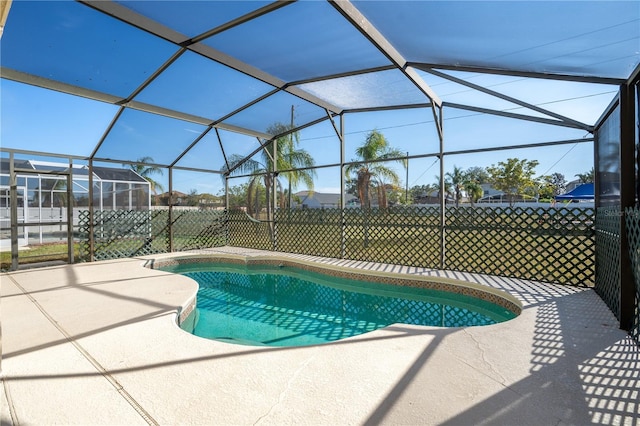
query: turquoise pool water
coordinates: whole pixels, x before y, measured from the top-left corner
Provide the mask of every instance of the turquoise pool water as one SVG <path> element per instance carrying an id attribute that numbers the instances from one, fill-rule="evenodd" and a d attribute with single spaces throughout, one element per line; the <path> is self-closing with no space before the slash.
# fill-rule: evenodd
<path id="1" fill-rule="evenodd" d="M 201 337 L 241 344 L 267 346 L 299 346 L 326 343 L 369 332 L 396 323 L 449 327 L 487 325 L 508 320 L 516 316 L 513 312 L 484 300 L 447 292 L 343 279 L 290 267 L 212 263 L 193 263 L 161 268 L 163 270 L 186 275 L 199 283 L 195 326 L 191 333 Z"/>

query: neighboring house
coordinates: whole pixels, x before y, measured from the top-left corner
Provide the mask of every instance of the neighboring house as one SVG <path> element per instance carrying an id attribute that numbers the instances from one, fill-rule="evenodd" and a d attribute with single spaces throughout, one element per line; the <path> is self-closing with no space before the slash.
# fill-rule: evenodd
<path id="1" fill-rule="evenodd" d="M 298 201 L 292 201 L 292 208 L 340 208 L 340 194 L 312 192 L 306 191 L 301 191 L 294 194 Z M 359 206 L 358 198 L 350 194 L 345 194 L 345 202 L 347 207 L 352 206 Z"/>
<path id="2" fill-rule="evenodd" d="M 504 195 L 504 192 L 498 190 L 492 187 L 491 184 L 485 183 L 480 185 L 483 190 L 483 195 L 480 200 L 487 198 L 493 197 L 494 198 L 499 198 L 495 196 L 499 196 Z"/>
<path id="3" fill-rule="evenodd" d="M 480 184 L 484 192 L 482 197 L 476 203 L 508 203 L 509 200 L 503 191 L 500 191 L 494 188 L 489 184 Z M 512 202 L 528 202 L 537 201 L 534 196 L 528 195 L 518 194 L 514 196 Z"/>
<path id="4" fill-rule="evenodd" d="M 565 193 L 569 193 L 570 192 L 576 188 L 583 184 L 580 180 L 574 180 L 567 183 L 566 182 L 565 189 Z"/>
<path id="5" fill-rule="evenodd" d="M 432 204 L 440 204 L 440 193 L 438 190 L 434 190 L 428 193 L 424 192 L 418 196 L 414 198 L 413 202 L 415 205 Z M 455 203 L 455 199 L 449 194 L 445 194 L 445 203 L 449 204 L 451 203 Z"/>
<path id="6" fill-rule="evenodd" d="M 187 205 L 188 195 L 179 191 L 172 191 L 171 194 L 167 192 L 158 195 L 158 206 L 169 206 L 169 199 L 170 195 L 172 196 L 173 205 L 176 206 Z"/>

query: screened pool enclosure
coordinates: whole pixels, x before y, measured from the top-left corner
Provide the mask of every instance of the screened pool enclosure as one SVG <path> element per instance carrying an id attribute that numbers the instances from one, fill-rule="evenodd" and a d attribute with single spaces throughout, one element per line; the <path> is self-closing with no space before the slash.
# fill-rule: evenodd
<path id="1" fill-rule="evenodd" d="M 228 245 L 341 258 L 493 274 L 595 288 L 620 320 L 620 326 L 638 337 L 640 215 L 637 209 L 638 88 L 640 55 L 640 4 L 626 1 L 491 2 L 383 1 L 65 1 L 43 2 L 2 2 L 1 75 L 2 126 L 3 200 L 9 222 L 2 225 L 10 240 L 2 266 L 15 270 L 30 257 L 20 247 L 20 206 L 30 189 L 21 185 L 25 160 L 64 163 L 63 177 L 74 189 L 65 196 L 87 207 L 67 214 L 67 261 L 85 261 Z M 549 184 L 565 174 L 595 183 L 595 204 L 553 203 L 564 183 L 548 195 Z M 135 170 L 144 180 L 129 179 L 128 205 L 99 184 L 101 169 Z M 500 174 L 516 164 L 530 168 L 529 187 L 500 182 Z M 301 198 L 314 193 L 334 195 L 338 208 L 302 208 Z M 476 186 L 490 183 L 506 195 L 506 204 L 482 203 Z M 169 195 L 166 207 L 149 206 L 160 193 L 185 195 L 179 210 Z M 486 173 L 460 183 L 459 175 L 473 171 Z"/>
<path id="2" fill-rule="evenodd" d="M 17 209 L 18 247 L 59 241 L 67 238 L 69 223 L 72 229 L 78 225 L 77 221 L 81 211 L 89 209 L 89 179 L 87 166 L 74 166 L 70 168 L 68 164 L 51 162 L 14 160 L 14 171 L 16 178 L 16 197 L 15 201 Z M 92 171 L 93 191 L 93 205 L 102 210 L 148 210 L 150 206 L 150 183 L 132 170 L 100 167 L 94 167 Z M 0 242 L 3 248 L 9 248 L 11 244 L 11 197 L 9 184 L 11 173 L 9 161 L 5 158 L 0 158 L 0 220 L 2 231 Z M 68 191 L 67 178 L 71 177 L 72 185 Z"/>

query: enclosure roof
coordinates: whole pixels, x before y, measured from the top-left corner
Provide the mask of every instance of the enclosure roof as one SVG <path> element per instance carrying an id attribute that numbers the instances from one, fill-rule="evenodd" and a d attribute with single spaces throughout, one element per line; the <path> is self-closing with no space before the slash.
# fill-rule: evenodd
<path id="1" fill-rule="evenodd" d="M 105 167 L 93 167 L 93 172 L 95 176 L 103 180 L 118 181 L 137 182 L 141 183 L 148 184 L 147 180 L 146 180 L 133 170 L 129 169 L 121 169 Z"/>
<path id="2" fill-rule="evenodd" d="M 225 163 L 238 145 L 251 147 L 242 153 L 249 158 L 275 135 L 276 123 L 290 123 L 292 104 L 296 107 L 295 128 L 301 129 L 348 112 L 422 107 L 432 109 L 436 117 L 447 106 L 488 112 L 477 105 L 462 105 L 438 90 L 438 83 L 445 80 L 528 108 L 531 117 L 545 123 L 591 131 L 593 123 L 585 123 L 474 84 L 472 72 L 590 83 L 621 84 L 634 73 L 640 61 L 640 3 L 635 1 L 278 1 L 13 1 L 1 40 L 2 103 L 18 109 L 37 127 L 43 109 L 28 102 L 37 98 L 70 109 L 60 128 L 79 132 L 72 152 L 60 152 L 100 161 L 133 162 L 145 155 L 152 155 L 157 165 L 179 167 L 200 143 L 222 152 Z M 31 150 L 31 142 L 10 138 L 11 123 L 6 122 L 2 148 Z M 13 99 L 15 85 L 34 86 L 25 99 Z M 226 170 L 222 164 L 211 164 L 193 169 Z M 84 131 L 87 126 L 100 123 L 101 132 Z"/>
<path id="3" fill-rule="evenodd" d="M 8 175 L 10 171 L 10 164 L 9 159 L 5 158 L 0 158 L 0 173 Z M 26 160 L 15 160 L 14 167 L 22 169 L 34 169 L 30 162 Z"/>
<path id="4" fill-rule="evenodd" d="M 142 183 L 148 185 L 148 181 L 133 170 L 127 168 L 105 167 L 95 166 L 93 169 L 93 175 L 96 179 L 114 181 Z M 14 166 L 18 171 L 19 176 L 21 171 L 31 171 L 35 174 L 45 174 L 49 172 L 67 173 L 69 169 L 69 165 L 64 163 L 58 163 L 44 162 L 33 160 L 18 160 L 14 161 Z M 73 177 L 84 176 L 88 176 L 89 169 L 85 166 L 73 165 Z M 10 175 L 10 162 L 8 158 L 0 158 L 0 174 Z M 55 178 L 60 178 L 60 175 L 55 175 Z"/>

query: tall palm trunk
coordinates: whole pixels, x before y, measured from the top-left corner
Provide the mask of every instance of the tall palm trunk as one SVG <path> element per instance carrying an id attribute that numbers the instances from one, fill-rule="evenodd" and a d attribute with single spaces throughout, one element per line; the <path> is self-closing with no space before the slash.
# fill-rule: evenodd
<path id="1" fill-rule="evenodd" d="M 368 224 L 371 204 L 370 201 L 370 174 L 364 172 L 358 173 L 358 191 L 361 198 L 361 208 L 363 212 L 363 230 L 364 234 L 363 243 L 363 247 L 366 248 L 368 247 L 369 239 L 369 235 Z"/>
<path id="2" fill-rule="evenodd" d="M 382 180 L 379 180 L 378 183 L 377 191 L 378 195 L 378 200 L 379 208 L 386 208 L 388 207 L 388 203 L 385 184 L 384 184 Z"/>
<path id="3" fill-rule="evenodd" d="M 265 174 L 264 181 L 265 185 L 266 207 L 266 215 L 267 227 L 270 239 L 273 244 L 274 240 L 274 220 L 272 201 L 272 191 L 275 191 L 274 180 L 275 178 L 269 174 Z"/>

